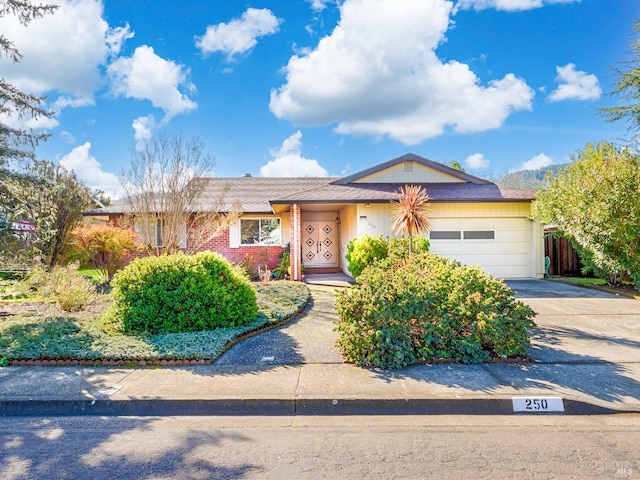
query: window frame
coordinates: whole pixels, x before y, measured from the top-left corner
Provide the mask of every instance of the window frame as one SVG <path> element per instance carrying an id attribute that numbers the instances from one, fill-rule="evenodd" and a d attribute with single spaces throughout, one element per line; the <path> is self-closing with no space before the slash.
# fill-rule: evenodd
<path id="1" fill-rule="evenodd" d="M 460 230 L 436 230 L 429 232 L 430 240 L 442 241 L 451 240 L 462 240 L 462 234 Z M 433 235 L 437 235 L 434 237 Z"/>
<path id="2" fill-rule="evenodd" d="M 239 240 L 239 246 L 245 247 L 258 246 L 262 247 L 275 246 L 282 246 L 282 221 L 280 217 L 253 217 L 251 218 L 240 218 L 238 222 Z M 243 231 L 242 222 L 258 222 L 258 241 L 254 243 L 245 243 L 243 237 Z M 263 231 L 262 222 L 266 221 L 273 221 L 277 222 L 277 227 L 270 231 L 278 230 L 278 237 L 277 241 L 270 243 L 265 243 L 263 236 Z"/>

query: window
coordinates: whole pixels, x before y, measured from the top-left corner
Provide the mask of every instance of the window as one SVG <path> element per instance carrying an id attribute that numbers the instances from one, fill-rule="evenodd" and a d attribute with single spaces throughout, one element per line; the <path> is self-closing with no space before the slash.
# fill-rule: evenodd
<path id="1" fill-rule="evenodd" d="M 495 235 L 494 231 L 464 231 L 464 239 L 473 240 L 477 240 L 494 239 Z"/>
<path id="2" fill-rule="evenodd" d="M 163 231 L 166 227 L 165 221 L 158 218 L 147 219 L 143 218 L 135 218 L 134 229 L 140 236 L 141 240 L 145 245 L 155 247 L 163 247 Z M 186 224 L 180 226 L 178 232 L 176 232 L 178 244 L 178 248 L 186 248 L 186 241 L 187 237 L 186 230 Z"/>
<path id="3" fill-rule="evenodd" d="M 457 240 L 461 239 L 461 231 L 430 231 L 430 240 Z"/>
<path id="4" fill-rule="evenodd" d="M 240 236 L 242 245 L 281 245 L 281 239 L 280 218 L 267 218 L 265 219 L 240 219 Z"/>

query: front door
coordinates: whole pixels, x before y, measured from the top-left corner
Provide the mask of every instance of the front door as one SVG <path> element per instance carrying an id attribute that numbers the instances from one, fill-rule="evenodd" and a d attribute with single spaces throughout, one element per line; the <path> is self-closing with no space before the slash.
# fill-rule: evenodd
<path id="1" fill-rule="evenodd" d="M 338 240 L 336 218 L 336 214 L 314 214 L 311 218 L 303 213 L 304 219 L 302 223 L 302 258 L 303 264 L 307 267 L 334 267 L 338 266 Z"/>

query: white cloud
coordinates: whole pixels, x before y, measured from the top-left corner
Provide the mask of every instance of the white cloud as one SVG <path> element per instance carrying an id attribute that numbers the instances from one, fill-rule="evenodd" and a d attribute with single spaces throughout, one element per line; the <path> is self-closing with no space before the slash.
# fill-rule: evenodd
<path id="1" fill-rule="evenodd" d="M 434 51 L 445 40 L 445 34 L 449 27 L 452 3 L 444 0 L 423 1 L 407 0 L 346 0 L 340 6 L 341 20 L 332 33 L 321 40 L 314 50 L 307 54 L 291 56 L 286 69 L 286 83 L 271 92 L 270 108 L 276 117 L 304 125 L 324 125 L 338 122 L 336 130 L 340 134 L 387 136 L 407 144 L 414 144 L 441 134 L 448 125 L 460 133 L 476 132 L 500 127 L 514 110 L 530 110 L 534 91 L 523 81 L 511 73 L 484 86 L 466 64 L 455 61 L 441 63 Z"/>
<path id="2" fill-rule="evenodd" d="M 63 130 L 60 133 L 62 137 L 66 143 L 72 144 L 76 142 L 76 138 L 69 132 Z"/>
<path id="3" fill-rule="evenodd" d="M 68 170 L 73 170 L 81 181 L 90 188 L 103 190 L 110 198 L 114 199 L 121 198 L 123 194 L 119 179 L 115 174 L 102 170 L 101 165 L 96 158 L 90 155 L 91 143 L 87 142 L 71 150 L 71 152 L 60 159 L 59 163 Z"/>
<path id="4" fill-rule="evenodd" d="M 131 57 L 120 57 L 109 66 L 108 71 L 112 84 L 112 90 L 117 95 L 123 95 L 128 98 L 151 101 L 154 107 L 161 108 L 165 111 L 164 122 L 175 116 L 196 109 L 197 104 L 179 90 L 180 86 L 191 92 L 195 90 L 195 86 L 187 80 L 189 70 L 172 61 L 163 59 L 155 53 L 152 47 L 144 45 L 137 48 Z"/>
<path id="5" fill-rule="evenodd" d="M 307 2 L 311 4 L 311 9 L 317 12 L 321 11 L 325 9 L 329 3 L 335 3 L 336 0 L 306 0 Z"/>
<path id="6" fill-rule="evenodd" d="M 151 115 L 139 117 L 133 121 L 132 126 L 135 132 L 134 137 L 136 141 L 136 149 L 141 150 L 144 146 L 148 141 L 152 138 L 153 130 L 156 126 L 155 116 Z"/>
<path id="7" fill-rule="evenodd" d="M 55 101 L 53 105 L 54 110 L 58 112 L 66 107 L 77 108 L 89 105 L 93 105 L 94 103 L 93 99 L 85 97 L 83 98 L 77 98 L 66 96 L 59 96 Z"/>
<path id="8" fill-rule="evenodd" d="M 114 57 L 119 54 L 125 41 L 129 39 L 134 37 L 134 32 L 131 31 L 129 26 L 127 23 L 124 27 L 118 27 L 111 29 L 107 32 L 106 39 L 109 54 Z"/>
<path id="9" fill-rule="evenodd" d="M 522 164 L 520 170 L 535 170 L 543 168 L 554 164 L 553 160 L 550 157 L 543 153 L 540 153 Z"/>
<path id="10" fill-rule="evenodd" d="M 299 130 L 292 135 L 284 140 L 280 148 L 272 150 L 271 154 L 275 158 L 260 168 L 260 176 L 265 177 L 323 177 L 328 176 L 328 172 L 314 159 L 308 159 L 302 156 L 302 132 Z"/>
<path id="11" fill-rule="evenodd" d="M 196 45 L 204 55 L 218 52 L 226 53 L 229 60 L 235 55 L 247 52 L 257 44 L 257 38 L 276 33 L 279 28 L 280 20 L 268 9 L 262 9 L 248 8 L 240 18 L 234 19 L 227 23 L 221 23 L 217 25 L 211 25 L 207 27 L 205 35 L 201 37 L 196 37 Z"/>
<path id="12" fill-rule="evenodd" d="M 36 118 L 32 117 L 25 117 L 21 118 L 17 115 L 8 115 L 4 113 L 0 113 L 0 123 L 16 129 L 48 130 L 53 129 L 59 126 L 59 121 L 53 116 L 48 117 L 40 116 Z"/>
<path id="13" fill-rule="evenodd" d="M 599 99 L 602 93 L 598 79 L 594 74 L 588 74 L 583 71 L 576 71 L 576 66 L 572 62 L 563 67 L 556 66 L 557 75 L 556 79 L 559 83 L 558 88 L 551 93 L 548 98 L 550 101 L 575 100 L 594 100 Z"/>
<path id="14" fill-rule="evenodd" d="M 0 17 L 0 31 L 13 41 L 23 56 L 19 64 L 11 64 L 11 68 L 1 68 L 11 62 L 7 57 L 0 58 L 0 67 L 6 80 L 23 90 L 38 94 L 49 94 L 57 92 L 64 96 L 58 106 L 73 106 L 94 104 L 94 93 L 101 85 L 100 69 L 107 63 L 109 56 L 117 53 L 125 39 L 132 36 L 128 26 L 111 29 L 103 17 L 103 6 L 101 0 L 57 0 L 60 6 L 53 15 L 47 15 L 33 21 L 26 27 L 22 26 L 13 15 Z"/>
<path id="15" fill-rule="evenodd" d="M 493 9 L 505 11 L 520 11 L 529 10 L 542 7 L 547 5 L 567 3 L 574 3 L 582 1 L 580 0 L 457 0 L 456 9 L 470 9 L 472 8 L 478 11 L 486 9 Z"/>
<path id="16" fill-rule="evenodd" d="M 468 168 L 473 169 L 478 169 L 485 168 L 489 167 L 490 161 L 485 158 L 483 154 L 479 153 L 476 153 L 469 156 L 465 159 L 465 164 Z"/>

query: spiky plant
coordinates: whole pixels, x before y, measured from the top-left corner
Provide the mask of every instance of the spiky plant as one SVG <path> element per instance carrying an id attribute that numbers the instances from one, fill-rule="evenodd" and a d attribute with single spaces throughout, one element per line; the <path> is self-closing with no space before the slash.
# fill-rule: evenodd
<path id="1" fill-rule="evenodd" d="M 428 220 L 427 213 L 427 208 L 430 198 L 426 191 L 421 186 L 415 185 L 406 185 L 398 190 L 398 201 L 393 203 L 393 213 L 390 228 L 397 234 L 402 234 L 407 231 L 409 238 L 409 253 L 412 254 L 412 242 L 414 234 L 423 234 L 430 230 L 431 226 Z"/>

